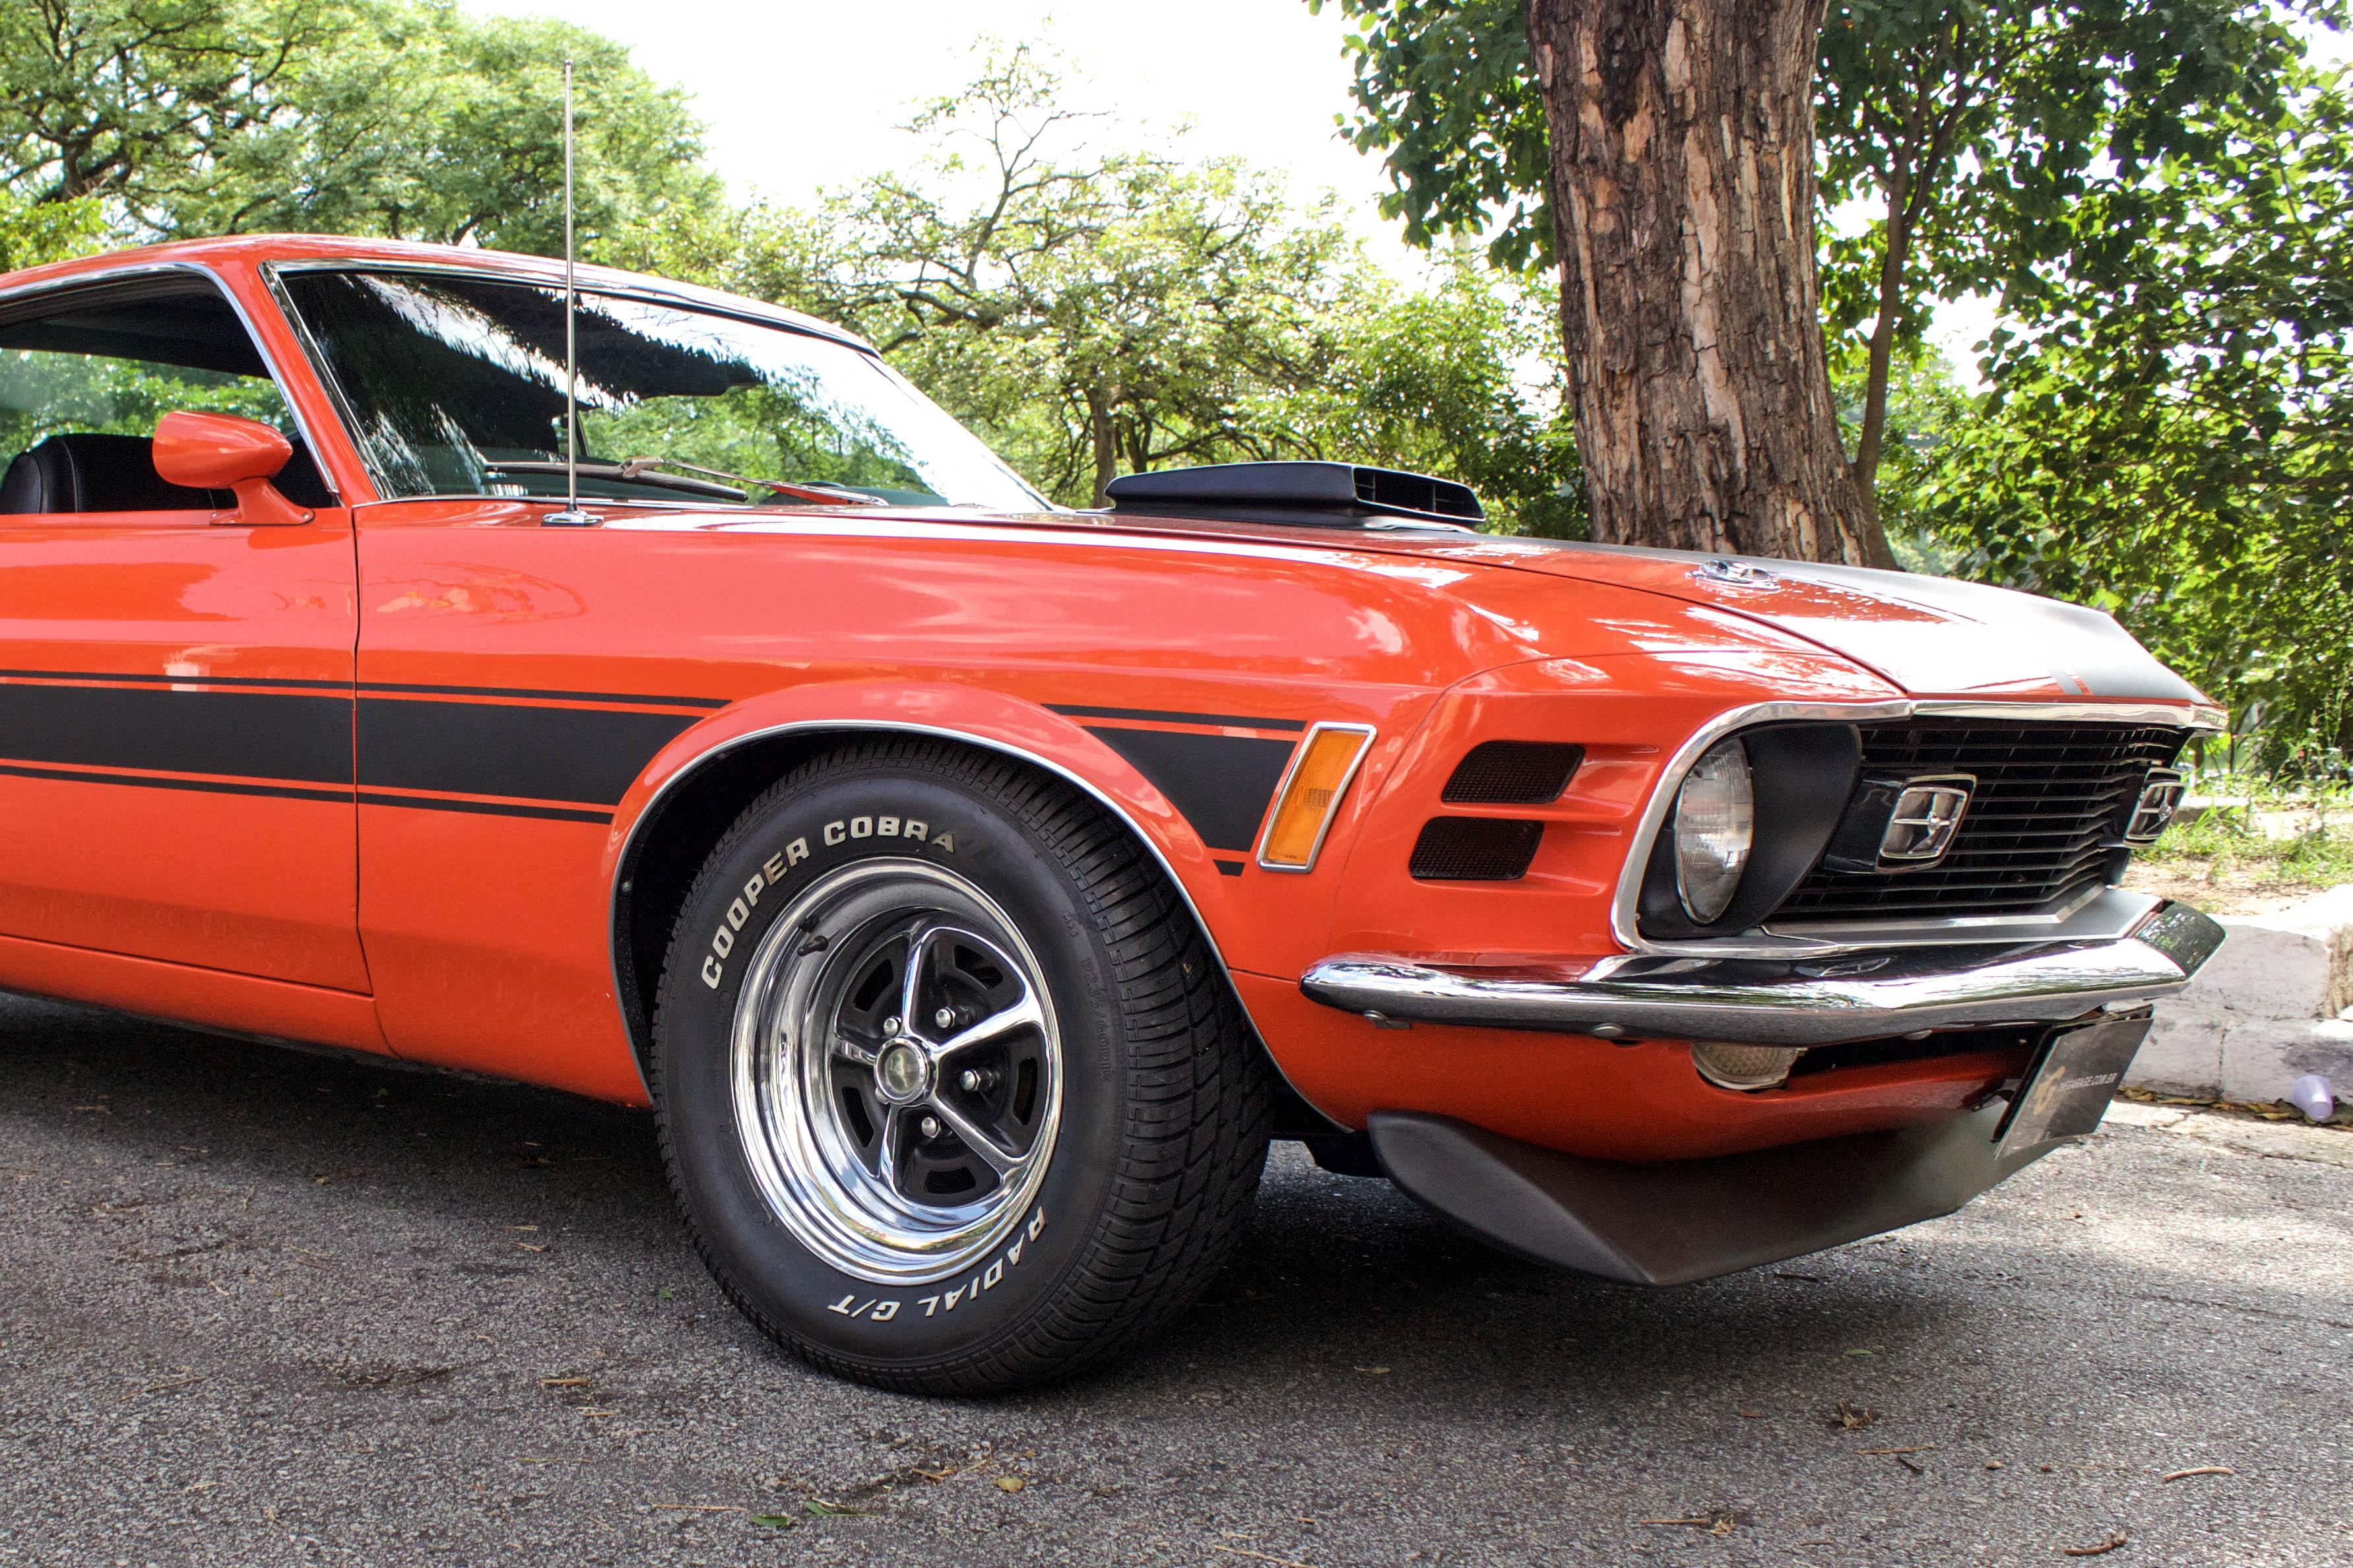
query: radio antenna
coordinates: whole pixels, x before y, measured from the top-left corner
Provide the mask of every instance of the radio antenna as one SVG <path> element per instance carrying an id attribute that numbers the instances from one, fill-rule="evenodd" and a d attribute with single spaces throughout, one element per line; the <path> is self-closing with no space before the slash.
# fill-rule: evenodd
<path id="1" fill-rule="evenodd" d="M 564 140 L 565 164 L 564 213 L 565 278 L 565 328 L 567 510 L 578 511 L 576 356 L 576 294 L 575 213 L 575 152 L 574 61 L 565 60 Z"/>
<path id="2" fill-rule="evenodd" d="M 564 121 L 565 353 L 565 418 L 566 509 L 542 520 L 546 523 L 580 526 L 601 521 L 580 511 L 578 483 L 578 429 L 576 347 L 576 314 L 577 301 L 575 216 L 575 165 L 574 60 L 564 61 Z"/>

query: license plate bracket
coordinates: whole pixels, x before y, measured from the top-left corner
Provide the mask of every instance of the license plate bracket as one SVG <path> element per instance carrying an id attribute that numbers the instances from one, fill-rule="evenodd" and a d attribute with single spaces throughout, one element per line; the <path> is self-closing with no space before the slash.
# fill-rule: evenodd
<path id="1" fill-rule="evenodd" d="M 2040 1044 L 1994 1136 L 1998 1155 L 2005 1158 L 2049 1144 L 2085 1137 L 2096 1129 L 2150 1026 L 2151 1018 L 2145 1013 L 2054 1028 Z"/>

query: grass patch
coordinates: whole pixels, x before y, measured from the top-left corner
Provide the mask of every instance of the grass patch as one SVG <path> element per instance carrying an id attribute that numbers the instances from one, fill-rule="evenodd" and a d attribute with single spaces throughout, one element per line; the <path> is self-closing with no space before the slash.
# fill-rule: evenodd
<path id="1" fill-rule="evenodd" d="M 2196 820 L 2178 823 L 2154 846 L 2137 854 L 2137 861 L 2157 875 L 2243 891 L 2318 889 L 2353 881 L 2353 794 L 2336 788 L 2290 790 L 2242 777 L 2198 779 L 2191 796 L 2211 803 Z"/>

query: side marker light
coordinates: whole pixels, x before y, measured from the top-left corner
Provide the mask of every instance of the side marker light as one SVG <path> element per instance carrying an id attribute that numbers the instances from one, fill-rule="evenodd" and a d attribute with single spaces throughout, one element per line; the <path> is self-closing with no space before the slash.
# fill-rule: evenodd
<path id="1" fill-rule="evenodd" d="M 1313 868 L 1341 800 L 1364 757 L 1375 731 L 1368 725 L 1325 723 L 1314 725 L 1300 746 L 1277 793 L 1276 804 L 1261 841 L 1257 862 L 1264 869 L 1303 872 Z"/>

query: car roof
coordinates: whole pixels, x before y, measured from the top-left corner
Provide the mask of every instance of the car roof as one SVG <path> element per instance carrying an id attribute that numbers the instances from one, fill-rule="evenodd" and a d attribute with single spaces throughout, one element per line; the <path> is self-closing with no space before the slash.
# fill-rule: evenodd
<path id="1" fill-rule="evenodd" d="M 330 236 L 274 234 L 174 241 L 118 250 L 0 275 L 0 298 L 68 280 L 100 280 L 111 274 L 186 265 L 208 269 L 256 268 L 274 264 L 316 265 L 348 262 L 363 267 L 454 271 L 560 287 L 565 277 L 562 259 L 470 247 Z M 835 340 L 871 353 L 873 346 L 842 327 L 776 305 L 651 275 L 584 264 L 575 270 L 582 289 L 630 294 L 684 306 L 719 310 Z"/>

